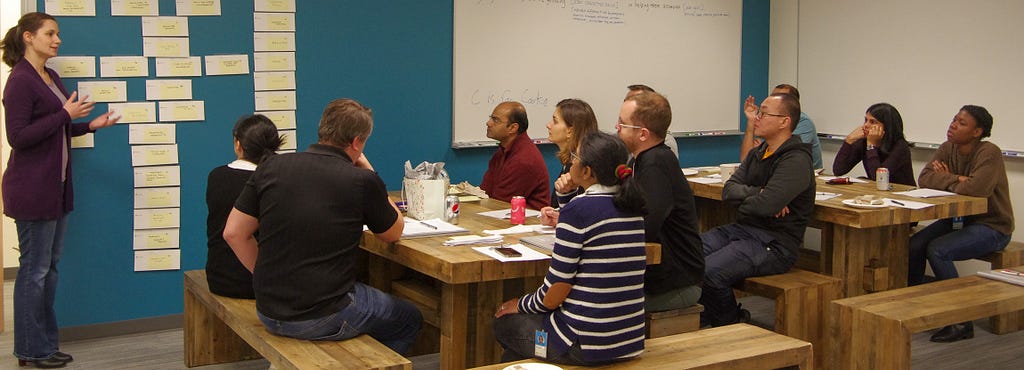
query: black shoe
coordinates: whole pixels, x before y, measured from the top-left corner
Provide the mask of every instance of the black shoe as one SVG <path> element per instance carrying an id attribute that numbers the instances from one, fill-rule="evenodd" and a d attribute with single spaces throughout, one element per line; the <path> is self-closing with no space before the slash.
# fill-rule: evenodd
<path id="1" fill-rule="evenodd" d="M 969 339 L 974 337 L 973 324 L 972 322 L 965 322 L 963 323 L 951 325 L 944 327 L 931 336 L 930 341 L 935 342 L 942 342 L 944 343 L 953 342 L 965 339 Z"/>
<path id="2" fill-rule="evenodd" d="M 19 367 L 27 366 L 31 364 L 37 368 L 62 368 L 66 366 L 66 362 L 58 360 L 52 356 L 45 359 L 37 360 L 25 360 L 19 359 L 18 361 Z"/>
<path id="3" fill-rule="evenodd" d="M 750 311 L 746 309 L 740 308 L 739 311 L 737 319 L 737 323 L 750 323 L 751 321 L 751 315 Z"/>
<path id="4" fill-rule="evenodd" d="M 65 362 L 66 363 L 73 362 L 74 358 L 69 354 L 62 352 L 59 351 L 50 356 L 52 357 L 51 358 L 61 361 Z"/>

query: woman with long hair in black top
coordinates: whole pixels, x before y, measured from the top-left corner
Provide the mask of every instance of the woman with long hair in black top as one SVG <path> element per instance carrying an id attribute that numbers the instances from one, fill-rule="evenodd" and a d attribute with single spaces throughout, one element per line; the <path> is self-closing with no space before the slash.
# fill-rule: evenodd
<path id="1" fill-rule="evenodd" d="M 838 176 L 848 173 L 858 162 L 862 162 L 867 176 L 872 180 L 876 180 L 876 172 L 878 168 L 888 168 L 890 182 L 895 183 L 915 186 L 915 175 L 912 167 L 910 147 L 904 136 L 902 117 L 895 107 L 887 103 L 878 103 L 870 106 L 865 113 L 863 124 L 854 129 L 846 138 L 835 159 L 833 166 L 833 173 Z"/>
<path id="2" fill-rule="evenodd" d="M 208 256 L 206 265 L 207 279 L 211 292 L 227 297 L 254 299 L 252 280 L 252 274 L 243 266 L 222 236 L 227 218 L 245 184 L 260 162 L 276 153 L 283 141 L 272 121 L 265 116 L 257 114 L 243 117 L 237 121 L 232 132 L 235 152 L 237 159 L 230 163 L 216 168 L 210 172 L 207 183 L 206 200 L 208 208 L 207 226 L 208 242 Z"/>

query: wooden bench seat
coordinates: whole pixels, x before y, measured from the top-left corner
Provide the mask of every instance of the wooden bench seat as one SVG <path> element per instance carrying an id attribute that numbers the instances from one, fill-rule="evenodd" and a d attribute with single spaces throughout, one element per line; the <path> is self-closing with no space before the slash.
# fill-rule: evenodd
<path id="1" fill-rule="evenodd" d="M 734 288 L 740 291 L 776 300 L 774 329 L 777 333 L 811 342 L 818 349 L 828 348 L 828 310 L 830 302 L 841 297 L 842 281 L 838 278 L 809 271 L 793 268 L 788 273 L 748 278 L 740 285 Z M 819 350 L 816 359 L 816 367 L 822 367 L 827 359 L 824 351 Z"/>
<path id="2" fill-rule="evenodd" d="M 594 368 L 605 369 L 643 369 L 647 370 L 672 369 L 772 369 L 796 366 L 802 369 L 811 369 L 813 357 L 811 344 L 747 324 L 736 324 L 646 340 L 644 353 L 637 358 L 622 362 L 598 367 L 592 367 L 557 365 L 563 369 L 570 370 Z M 514 364 L 541 362 L 538 360 L 525 360 L 516 362 L 504 363 L 476 368 L 476 370 L 500 370 Z"/>
<path id="3" fill-rule="evenodd" d="M 645 313 L 646 339 L 655 338 L 672 335 L 695 331 L 700 328 L 700 313 L 704 311 L 703 305 L 695 304 L 691 306 L 672 310 Z"/>
<path id="4" fill-rule="evenodd" d="M 830 320 L 831 346 L 829 360 L 834 367 L 845 369 L 910 369 L 912 334 L 953 324 L 1024 309 L 1024 286 L 1019 286 L 974 275 L 832 301 L 830 309 Z"/>
<path id="5" fill-rule="evenodd" d="M 307 341 L 273 335 L 267 331 L 256 316 L 255 300 L 229 298 L 211 294 L 204 269 L 184 272 L 184 330 L 185 365 L 189 367 L 254 359 L 264 357 L 278 369 L 411 369 L 411 362 L 366 334 L 343 341 Z"/>
<path id="6" fill-rule="evenodd" d="M 993 269 L 1009 268 L 1024 265 L 1024 243 L 1018 242 L 1010 242 L 1004 250 L 989 254 L 978 259 L 990 262 Z M 1024 310 L 1018 312 L 1005 314 L 994 316 L 990 318 L 990 324 L 994 333 L 999 334 L 1004 334 L 1024 329 Z"/>

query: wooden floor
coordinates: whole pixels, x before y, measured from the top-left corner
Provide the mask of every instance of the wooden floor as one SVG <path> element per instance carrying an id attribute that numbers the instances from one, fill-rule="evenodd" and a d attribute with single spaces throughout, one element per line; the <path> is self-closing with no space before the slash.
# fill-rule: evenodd
<path id="1" fill-rule="evenodd" d="M 183 364 L 182 331 L 178 329 L 98 339 L 62 343 L 61 350 L 75 355 L 76 361 L 68 365 L 67 369 L 185 369 Z M 915 334 L 912 349 L 913 368 L 930 370 L 951 369 L 1019 369 L 1024 362 L 1024 331 L 1001 336 L 994 335 L 987 331 L 988 320 L 976 320 L 975 339 L 949 344 L 932 343 L 928 341 L 931 332 Z M 13 282 L 7 280 L 4 287 L 5 310 L 4 315 L 7 331 L 0 334 L 0 369 L 18 369 L 16 360 L 11 354 L 13 345 L 12 300 Z M 754 324 L 769 328 L 774 318 L 774 302 L 760 297 L 747 297 L 740 300 L 751 311 Z M 207 366 L 195 368 L 200 370 L 241 369 L 268 369 L 269 363 L 261 359 L 240 363 Z M 438 355 L 428 355 L 412 358 L 415 370 L 438 369 Z"/>

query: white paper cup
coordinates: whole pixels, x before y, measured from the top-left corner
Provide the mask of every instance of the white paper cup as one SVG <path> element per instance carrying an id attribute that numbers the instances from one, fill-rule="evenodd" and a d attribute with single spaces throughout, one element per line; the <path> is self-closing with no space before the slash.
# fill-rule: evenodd
<path id="1" fill-rule="evenodd" d="M 728 163 L 726 164 L 722 164 L 718 167 L 720 167 L 720 175 L 723 183 L 729 180 L 729 178 L 733 175 L 740 164 L 736 163 Z"/>

